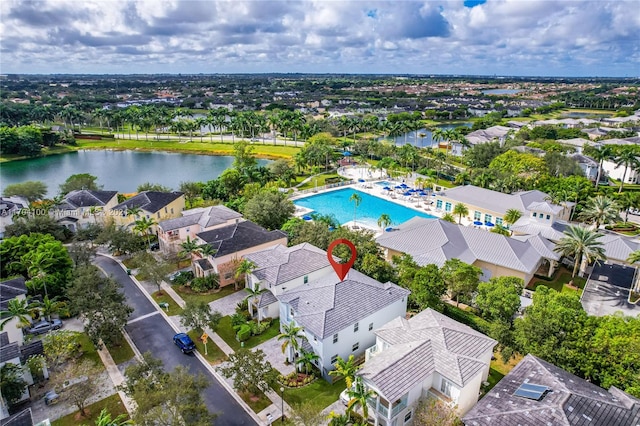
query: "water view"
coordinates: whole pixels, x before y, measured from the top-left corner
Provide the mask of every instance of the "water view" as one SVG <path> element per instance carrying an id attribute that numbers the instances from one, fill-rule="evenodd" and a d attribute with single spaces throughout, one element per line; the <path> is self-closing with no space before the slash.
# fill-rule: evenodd
<path id="1" fill-rule="evenodd" d="M 349 188 L 333 191 L 298 199 L 294 201 L 295 205 L 311 209 L 315 212 L 322 214 L 335 216 L 339 223 L 343 224 L 354 220 L 354 203 L 349 201 L 349 199 L 353 193 L 357 193 L 362 199 L 356 213 L 356 222 L 372 227 L 378 227 L 377 222 L 379 218 L 382 214 L 388 214 L 392 221 L 392 225 L 398 225 L 416 216 L 432 219 L 434 216 L 424 213 L 366 193 Z"/>
<path id="2" fill-rule="evenodd" d="M 523 91 L 520 89 L 489 89 L 491 90 L 486 90 L 482 91 L 483 94 L 488 95 L 503 95 L 516 94 Z"/>
<path id="3" fill-rule="evenodd" d="M 437 145 L 437 141 L 434 141 L 432 135 L 432 131 L 425 128 L 415 130 L 398 136 L 394 138 L 380 138 L 377 140 L 392 140 L 397 145 L 411 144 L 421 148 L 426 147 L 433 147 Z M 436 127 L 446 130 L 461 127 L 472 127 L 472 122 L 463 122 L 461 123 L 441 125 Z"/>
<path id="4" fill-rule="evenodd" d="M 213 156 L 175 153 L 98 150 L 83 150 L 77 152 L 4 163 L 0 168 L 0 190 L 11 184 L 31 180 L 40 180 L 47 184 L 49 197 L 56 196 L 59 187 L 71 174 L 88 173 L 98 177 L 98 184 L 103 186 L 105 190 L 117 190 L 121 192 L 134 192 L 139 185 L 146 182 L 157 183 L 177 190 L 181 181 L 207 181 L 216 178 L 233 163 L 233 156 Z M 267 165 L 270 160 L 258 160 L 259 165 Z"/>

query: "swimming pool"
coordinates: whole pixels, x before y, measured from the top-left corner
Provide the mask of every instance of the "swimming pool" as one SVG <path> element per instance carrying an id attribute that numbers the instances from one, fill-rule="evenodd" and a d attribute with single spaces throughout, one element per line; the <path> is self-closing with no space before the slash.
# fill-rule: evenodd
<path id="1" fill-rule="evenodd" d="M 376 182 L 376 185 L 383 187 L 388 186 L 392 186 L 392 183 L 387 181 L 378 181 L 380 182 Z"/>
<path id="2" fill-rule="evenodd" d="M 350 188 L 346 188 L 298 199 L 294 201 L 295 205 L 311 209 L 315 212 L 322 214 L 333 215 L 342 224 L 353 220 L 354 216 L 354 203 L 349 201 L 349 199 L 353 193 L 357 193 L 362 199 L 357 209 L 356 221 L 362 224 L 378 228 L 377 221 L 382 214 L 387 214 L 391 217 L 392 225 L 398 225 L 416 216 L 431 219 L 435 218 L 434 216 L 420 212 L 366 193 Z"/>

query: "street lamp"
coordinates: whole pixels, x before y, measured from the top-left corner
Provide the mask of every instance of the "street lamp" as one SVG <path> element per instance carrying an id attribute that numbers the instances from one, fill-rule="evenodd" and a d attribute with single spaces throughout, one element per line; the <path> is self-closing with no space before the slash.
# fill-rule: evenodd
<path id="1" fill-rule="evenodd" d="M 284 387 L 280 387 L 281 397 L 281 423 L 284 423 L 285 418 L 284 411 Z"/>

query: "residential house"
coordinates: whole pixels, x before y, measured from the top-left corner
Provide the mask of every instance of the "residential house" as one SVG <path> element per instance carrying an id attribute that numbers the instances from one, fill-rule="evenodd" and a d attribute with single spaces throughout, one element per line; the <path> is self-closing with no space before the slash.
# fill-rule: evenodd
<path id="1" fill-rule="evenodd" d="M 4 237 L 6 226 L 13 224 L 13 216 L 19 214 L 25 207 L 26 209 L 29 205 L 28 201 L 22 197 L 13 196 L 11 197 L 0 197 L 0 240 Z"/>
<path id="2" fill-rule="evenodd" d="M 596 144 L 589 140 L 582 138 L 574 138 L 570 139 L 558 139 L 557 142 L 572 147 L 576 153 L 581 154 L 585 146 L 591 145 L 595 146 Z"/>
<path id="3" fill-rule="evenodd" d="M 105 224 L 105 219 L 116 205 L 118 204 L 117 191 L 74 190 L 67 194 L 59 205 L 50 211 L 54 218 L 61 224 L 73 231 L 84 227 L 91 223 L 96 223 Z"/>
<path id="4" fill-rule="evenodd" d="M 481 279 L 486 281 L 493 277 L 512 276 L 520 278 L 527 284 L 545 261 L 554 267 L 548 269 L 550 277 L 560 256 L 552 250 L 553 245 L 548 242 L 523 241 L 472 227 L 462 226 L 439 219 L 435 220 L 415 217 L 398 226 L 391 232 L 387 232 L 376 238 L 377 243 L 383 248 L 386 259 L 390 261 L 395 256 L 399 256 L 405 253 L 411 255 L 419 265 L 435 264 L 441 266 L 448 260 L 455 258 L 482 269 L 483 273 Z"/>
<path id="5" fill-rule="evenodd" d="M 570 224 L 557 218 L 563 216 L 562 209 L 566 207 L 545 202 L 531 203 L 528 215 L 524 215 L 509 227 L 513 237 L 525 235 L 538 235 L 550 241 L 557 242 L 564 236 L 564 232 Z"/>
<path id="6" fill-rule="evenodd" d="M 0 282 L 0 311 L 4 311 L 7 310 L 9 301 L 15 299 L 22 300 L 26 300 L 27 291 L 25 278 L 21 277 L 18 277 Z M 7 323 L 6 323 L 3 329 L 8 335 L 9 341 L 21 344 L 24 342 L 24 337 L 22 332 L 22 328 L 18 326 L 19 322 L 17 318 L 14 318 Z"/>
<path id="7" fill-rule="evenodd" d="M 504 126 L 493 126 L 486 129 L 482 129 L 471 132 L 465 136 L 466 140 L 472 145 L 480 144 L 495 141 L 499 142 L 501 146 L 503 146 L 507 138 L 514 130 L 513 128 Z"/>
<path id="8" fill-rule="evenodd" d="M 142 218 L 153 219 L 156 224 L 161 221 L 172 218 L 179 217 L 185 206 L 185 199 L 183 193 L 177 192 L 144 191 L 112 207 L 110 215 L 114 218 L 116 224 L 125 226 L 134 227 L 135 221 Z M 138 214 L 130 214 L 130 211 L 140 209 Z M 156 225 L 152 225 L 152 232 L 156 232 Z"/>
<path id="9" fill-rule="evenodd" d="M 176 252 L 180 250 L 180 246 L 187 238 L 194 239 L 198 233 L 234 224 L 235 222 L 244 220 L 241 214 L 223 205 L 217 205 L 208 207 L 198 208 L 182 211 L 182 216 L 162 221 L 158 223 L 158 236 L 160 248 L 164 253 Z"/>
<path id="10" fill-rule="evenodd" d="M 581 154 L 574 154 L 569 157 L 570 158 L 577 162 L 584 174 L 590 181 L 595 182 L 598 177 L 599 163 L 591 158 Z"/>
<path id="11" fill-rule="evenodd" d="M 0 415 L 0 426 L 34 426 L 34 422 L 33 420 L 31 408 L 28 408 L 23 410 L 8 417 L 4 418 Z M 35 426 L 48 426 L 51 424 L 47 418 L 45 421 L 39 423 Z"/>
<path id="12" fill-rule="evenodd" d="M 293 323 L 303 328 L 306 339 L 303 345 L 303 349 L 314 352 L 319 356 L 316 365 L 325 379 L 329 380 L 329 371 L 333 370 L 337 358 L 347 359 L 351 354 L 357 358 L 363 355 L 365 350 L 375 343 L 374 329 L 399 316 L 405 317 L 408 296 L 410 292 L 390 282 L 382 283 L 355 270 L 351 269 L 343 281 L 335 274 L 329 274 L 290 290 L 285 290 L 276 297 L 280 304 L 280 319 L 281 325 Z"/>
<path id="13" fill-rule="evenodd" d="M 599 238 L 599 240 L 602 244 L 605 256 L 608 262 L 609 261 L 620 264 L 628 264 L 627 260 L 634 251 L 640 250 L 640 241 L 621 235 L 610 233 L 606 233 Z"/>
<path id="14" fill-rule="evenodd" d="M 422 398 L 431 397 L 440 399 L 456 410 L 459 415 L 463 415 L 477 402 L 481 385 L 488 377 L 493 349 L 498 342 L 430 308 L 407 320 L 404 316 L 399 316 L 375 330 L 376 344 L 367 349 L 365 365 L 356 373 L 368 389 L 375 391 L 376 397 L 368 403 L 376 426 L 399 426 L 412 424 L 414 411 Z"/>
<path id="15" fill-rule="evenodd" d="M 612 160 L 604 160 L 602 166 L 605 173 L 610 177 L 619 181 L 624 178 L 624 184 L 636 184 L 640 182 L 640 168 L 635 168 L 633 167 L 627 168 L 623 165 L 618 166 L 613 158 Z M 601 144 L 610 145 L 629 145 L 638 147 L 640 143 L 640 138 L 636 137 L 620 139 L 611 139 L 600 141 Z M 636 157 L 640 162 L 640 154 Z"/>
<path id="16" fill-rule="evenodd" d="M 216 252 L 200 258 L 198 254 L 193 261 L 194 272 L 196 276 L 205 276 L 215 273 L 219 274 L 220 285 L 225 286 L 235 282 L 235 272 L 238 263 L 243 256 L 278 244 L 287 245 L 287 234 L 279 230 L 269 231 L 250 221 L 244 221 L 198 233 L 194 241 L 198 244 L 209 244 Z"/>
<path id="17" fill-rule="evenodd" d="M 597 425 L 640 425 L 640 400 L 613 386 L 608 391 L 597 386 L 541 359 L 528 354 L 478 402 L 462 419 L 466 426 L 558 425 L 568 426 Z"/>
<path id="18" fill-rule="evenodd" d="M 274 318 L 279 317 L 279 304 L 277 300 L 277 296 L 288 290 L 292 290 L 302 285 L 335 272 L 328 260 L 326 251 L 307 243 L 303 243 L 290 247 L 280 244 L 266 249 L 245 255 L 243 258 L 253 263 L 255 267 L 247 277 L 246 284 L 248 288 L 259 288 L 265 290 L 258 298 L 256 306 L 258 319 L 261 320 L 267 317 Z"/>
<path id="19" fill-rule="evenodd" d="M 549 211 L 547 220 L 568 220 L 575 203 L 566 202 L 561 206 L 549 204 L 547 194 L 537 190 L 524 191 L 508 194 L 471 185 L 465 185 L 443 190 L 443 191 L 436 193 L 435 201 L 435 208 L 451 214 L 455 205 L 459 203 L 465 204 L 469 211 L 469 221 L 488 223 L 505 226 L 504 221 L 504 216 L 509 209 L 519 210 L 524 216 L 535 209 L 540 208 L 542 202 L 550 205 L 543 208 L 546 210 L 553 210 L 553 212 Z"/>

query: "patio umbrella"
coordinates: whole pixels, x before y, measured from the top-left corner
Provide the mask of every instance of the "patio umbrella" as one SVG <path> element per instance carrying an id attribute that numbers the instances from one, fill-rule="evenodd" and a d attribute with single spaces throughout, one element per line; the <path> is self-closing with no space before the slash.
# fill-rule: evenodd
<path id="1" fill-rule="evenodd" d="M 393 229 L 392 227 L 389 227 L 385 229 L 386 232 L 390 232 L 394 230 Z"/>
<path id="2" fill-rule="evenodd" d="M 412 193 L 408 191 L 402 194 L 405 196 L 411 196 L 412 194 Z"/>
<path id="3" fill-rule="evenodd" d="M 366 182 L 365 179 L 358 179 L 358 182 L 362 183 Z"/>
<path id="4" fill-rule="evenodd" d="M 486 222 L 484 225 L 488 227 L 494 227 L 495 225 L 491 222 Z"/>
<path id="5" fill-rule="evenodd" d="M 400 186 L 403 188 L 407 188 L 409 186 L 407 185 L 404 183 L 403 182 Z"/>
<path id="6" fill-rule="evenodd" d="M 393 189 L 388 186 L 385 186 L 383 189 L 383 190 L 390 191 Z"/>
<path id="7" fill-rule="evenodd" d="M 480 221 L 474 221 L 473 224 L 477 226 L 480 226 L 484 224 Z"/>
<path id="8" fill-rule="evenodd" d="M 344 151 L 342 154 L 343 156 L 348 157 L 352 155 L 349 151 Z"/>
<path id="9" fill-rule="evenodd" d="M 403 189 L 403 187 L 399 185 L 398 185 L 393 188 L 397 189 Z"/>
<path id="10" fill-rule="evenodd" d="M 303 220 L 308 221 L 312 220 L 312 217 L 308 215 L 304 215 L 306 216 L 303 216 Z"/>

